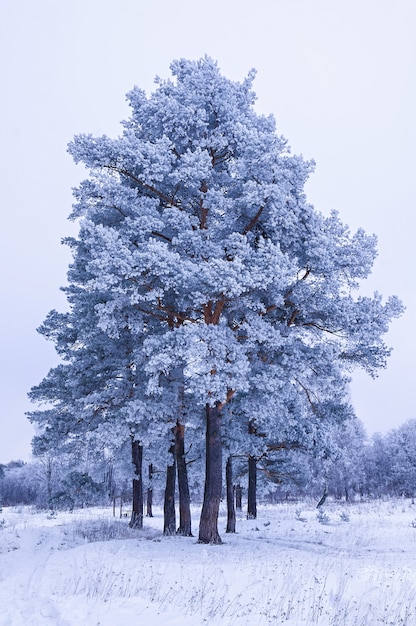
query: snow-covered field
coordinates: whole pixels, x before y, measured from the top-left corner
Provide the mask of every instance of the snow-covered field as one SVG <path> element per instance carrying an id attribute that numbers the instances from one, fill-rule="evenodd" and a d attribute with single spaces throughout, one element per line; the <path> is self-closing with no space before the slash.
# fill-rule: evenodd
<path id="1" fill-rule="evenodd" d="M 161 510 L 156 509 L 154 518 L 146 518 L 144 531 L 131 531 L 126 520 L 113 519 L 112 509 L 90 509 L 58 514 L 55 518 L 29 508 L 4 508 L 0 515 L 0 626 L 115 626 L 140 623 L 160 626 L 241 625 L 259 626 L 268 624 L 369 626 L 383 624 L 395 626 L 416 624 L 416 507 L 407 500 L 351 504 L 327 503 L 319 519 L 314 503 L 287 503 L 259 508 L 258 520 L 238 519 L 237 535 L 226 535 L 224 516 L 220 522 L 224 546 L 197 545 L 196 538 L 164 537 L 161 532 L 163 521 Z M 197 537 L 198 510 L 195 510 L 194 532 Z"/>

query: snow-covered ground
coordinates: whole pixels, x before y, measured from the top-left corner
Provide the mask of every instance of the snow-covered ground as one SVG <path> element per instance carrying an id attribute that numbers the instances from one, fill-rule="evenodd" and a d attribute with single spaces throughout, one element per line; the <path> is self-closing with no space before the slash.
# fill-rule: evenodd
<path id="1" fill-rule="evenodd" d="M 115 626 L 140 623 L 150 626 L 249 625 L 284 624 L 288 626 L 332 625 L 365 626 L 384 624 L 395 626 L 416 624 L 416 506 L 405 500 L 349 504 L 327 503 L 319 519 L 314 503 L 287 503 L 259 508 L 258 520 L 247 520 L 240 514 L 236 535 L 225 535 L 225 518 L 220 521 L 224 546 L 198 545 L 196 538 L 164 537 L 161 531 L 163 522 L 161 510 L 156 509 L 154 518 L 146 518 L 144 531 L 130 531 L 127 519 L 113 519 L 112 509 L 90 509 L 58 514 L 55 518 L 29 508 L 4 508 L 0 515 L 0 626 Z M 194 531 L 196 536 L 198 513 L 195 509 Z"/>

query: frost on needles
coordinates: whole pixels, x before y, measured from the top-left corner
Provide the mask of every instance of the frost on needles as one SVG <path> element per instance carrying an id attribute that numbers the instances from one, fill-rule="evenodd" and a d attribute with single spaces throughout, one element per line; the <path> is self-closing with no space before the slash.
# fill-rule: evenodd
<path id="1" fill-rule="evenodd" d="M 369 275 L 376 253 L 376 239 L 360 230 L 351 234 L 335 212 L 325 218 L 305 199 L 304 186 L 314 164 L 290 153 L 286 140 L 277 133 L 274 118 L 256 114 L 252 71 L 242 83 L 227 80 L 209 57 L 198 61 L 178 60 L 171 64 L 172 79 L 158 81 L 150 97 L 137 87 L 127 95 L 132 111 L 118 138 L 77 135 L 69 146 L 70 155 L 88 169 L 88 177 L 76 188 L 72 218 L 80 220 L 79 238 L 68 240 L 73 254 L 66 290 L 69 313 L 51 312 L 39 331 L 55 344 L 62 361 L 31 393 L 32 400 L 49 402 L 49 408 L 32 412 L 30 417 L 40 428 L 35 442 L 39 449 L 82 441 L 86 433 L 107 449 L 116 449 L 130 440 L 146 450 L 156 464 L 172 466 L 172 429 L 180 425 L 198 450 L 206 435 L 204 500 L 200 519 L 199 542 L 221 543 L 217 522 L 222 489 L 223 457 L 243 453 L 254 459 L 281 444 L 316 445 L 334 422 L 353 418 L 346 391 L 350 369 L 360 366 L 372 375 L 385 365 L 389 350 L 382 341 L 392 319 L 401 314 L 403 308 L 398 298 L 362 297 L 356 292 L 360 281 Z M 142 521 L 142 503 L 137 502 L 137 520 Z M 141 470 L 136 469 L 134 480 L 141 482 Z"/>

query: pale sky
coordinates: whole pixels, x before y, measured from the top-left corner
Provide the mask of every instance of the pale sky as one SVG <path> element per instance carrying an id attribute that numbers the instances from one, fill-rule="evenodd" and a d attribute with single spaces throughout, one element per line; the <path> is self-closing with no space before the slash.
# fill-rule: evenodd
<path id="1" fill-rule="evenodd" d="M 363 285 L 363 291 L 400 295 L 407 308 L 403 317 L 394 321 L 386 342 L 395 349 L 387 367 L 375 381 L 360 373 L 353 377 L 352 401 L 369 434 L 386 431 L 416 416 L 414 393 L 414 371 L 416 303 L 415 261 L 416 83 L 416 5 L 414 0 L 255 0 L 212 0 L 203 3 L 196 0 L 70 0 L 61 3 L 54 0 L 2 0 L 0 32 L 1 97 L 0 108 L 2 226 L 0 236 L 1 305 L 0 310 L 0 464 L 19 458 L 29 460 L 32 429 L 24 413 L 32 408 L 26 395 L 31 386 L 38 383 L 57 362 L 53 347 L 35 332 L 51 308 L 65 309 L 65 297 L 58 289 L 65 283 L 70 254 L 59 240 L 77 231 L 67 219 L 72 203 L 71 189 L 85 176 L 81 167 L 73 165 L 65 146 L 79 132 L 117 136 L 121 130 L 119 122 L 130 114 L 124 96 L 136 84 L 151 92 L 155 75 L 169 77 L 169 62 L 180 57 L 196 59 L 206 54 L 215 59 L 228 79 L 242 80 L 253 66 L 259 71 L 254 86 L 258 97 L 257 110 L 275 115 L 279 133 L 286 137 L 294 152 L 316 160 L 316 171 L 307 186 L 308 199 L 324 214 L 335 208 L 353 231 L 360 226 L 379 237 L 379 254 L 372 277 Z"/>

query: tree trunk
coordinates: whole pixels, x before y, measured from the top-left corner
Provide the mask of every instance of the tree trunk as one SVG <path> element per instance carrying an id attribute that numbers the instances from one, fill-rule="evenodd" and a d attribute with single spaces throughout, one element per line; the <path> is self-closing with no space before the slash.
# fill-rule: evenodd
<path id="1" fill-rule="evenodd" d="M 184 441 L 185 427 L 178 422 L 174 430 L 175 436 L 175 455 L 177 467 L 179 498 L 179 511 L 180 519 L 179 523 L 178 534 L 185 536 L 193 536 L 191 530 L 191 522 L 190 499 L 189 487 L 185 457 L 185 448 Z"/>
<path id="2" fill-rule="evenodd" d="M 317 504 L 316 508 L 318 508 L 324 504 L 326 500 L 328 493 L 328 487 L 326 483 L 325 485 L 323 494 L 321 498 Z"/>
<path id="3" fill-rule="evenodd" d="M 211 407 L 207 404 L 206 409 L 206 469 L 204 495 L 204 499 L 201 513 L 199 531 L 199 543 L 221 544 L 222 542 L 218 530 L 218 518 L 222 486 L 222 455 L 221 432 L 221 417 L 218 405 Z"/>
<path id="4" fill-rule="evenodd" d="M 142 468 L 143 447 L 141 446 L 139 441 L 132 439 L 132 460 L 135 470 L 134 470 L 137 477 L 133 479 L 133 502 L 131 519 L 129 525 L 132 528 L 143 528 L 143 491 Z"/>
<path id="5" fill-rule="evenodd" d="M 248 498 L 247 519 L 256 519 L 257 515 L 257 463 L 256 458 L 250 455 L 248 461 L 249 476 L 248 481 Z"/>
<path id="6" fill-rule="evenodd" d="M 240 511 L 242 510 L 242 488 L 240 484 L 237 484 L 235 490 L 236 509 Z"/>
<path id="7" fill-rule="evenodd" d="M 230 455 L 227 460 L 226 469 L 226 480 L 227 502 L 227 522 L 226 533 L 236 533 L 236 514 L 234 502 L 234 492 L 233 479 L 232 462 L 232 458 Z"/>
<path id="8" fill-rule="evenodd" d="M 167 466 L 166 482 L 164 502 L 164 535 L 171 535 L 175 534 L 176 530 L 175 496 L 175 489 L 176 467 L 174 452 L 174 448 L 172 445 L 170 451 L 173 455 L 173 464 Z"/>
<path id="9" fill-rule="evenodd" d="M 148 484 L 147 495 L 147 502 L 146 513 L 148 517 L 153 517 L 152 509 L 153 499 L 153 465 L 149 464 L 148 470 L 149 486 Z"/>
<path id="10" fill-rule="evenodd" d="M 113 474 L 113 466 L 112 461 L 108 461 L 106 468 L 104 472 L 104 477 L 103 477 L 106 490 L 107 490 L 108 496 L 112 502 L 115 495 L 115 492 Z"/>
<path id="11" fill-rule="evenodd" d="M 345 489 L 345 501 L 348 502 L 349 502 L 349 488 L 346 484 Z"/>

